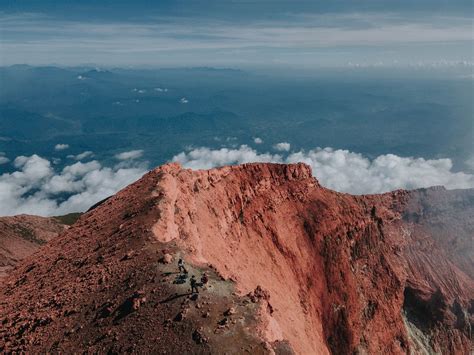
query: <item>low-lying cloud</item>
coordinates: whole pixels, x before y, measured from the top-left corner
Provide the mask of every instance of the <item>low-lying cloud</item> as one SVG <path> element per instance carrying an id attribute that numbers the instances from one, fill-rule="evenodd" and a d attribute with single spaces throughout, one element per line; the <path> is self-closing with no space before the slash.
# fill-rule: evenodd
<path id="1" fill-rule="evenodd" d="M 311 166 L 314 175 L 322 185 L 338 191 L 356 194 L 379 193 L 401 188 L 408 189 L 442 185 L 449 189 L 474 187 L 474 173 L 454 172 L 451 159 L 429 159 L 397 156 L 392 154 L 381 155 L 372 160 L 360 154 L 345 150 L 328 148 L 294 152 L 263 153 L 246 145 L 236 148 L 228 148 L 214 149 L 203 147 L 190 150 L 174 156 L 172 160 L 192 169 L 207 169 L 219 166 L 255 162 L 295 163 L 303 162 Z M 84 211 L 97 202 L 113 194 L 142 176 L 148 169 L 146 164 L 140 160 L 144 151 L 135 150 L 116 154 L 117 163 L 109 168 L 96 160 L 71 162 L 59 171 L 52 161 L 36 155 L 18 157 L 11 162 L 16 171 L 0 175 L 0 215 L 12 215 L 24 213 L 48 216 Z"/>
<path id="2" fill-rule="evenodd" d="M 92 158 L 94 155 L 95 154 L 91 151 L 85 151 L 81 153 L 76 155 L 69 155 L 66 157 L 79 161 L 88 158 Z"/>
<path id="3" fill-rule="evenodd" d="M 61 151 L 69 148 L 69 145 L 67 144 L 56 144 L 54 148 L 57 151 Z"/>
<path id="4" fill-rule="evenodd" d="M 0 152 L 0 165 L 8 163 L 10 160 L 10 159 L 6 157 L 4 152 Z"/>
<path id="5" fill-rule="evenodd" d="M 115 154 L 115 158 L 122 161 L 129 160 L 137 159 L 141 157 L 143 157 L 142 156 L 144 152 L 143 150 L 131 150 L 133 151 L 123 152 L 116 155 Z"/>
<path id="6" fill-rule="evenodd" d="M 397 156 L 392 154 L 381 155 L 372 160 L 360 154 L 344 150 L 328 148 L 296 152 L 286 155 L 278 154 L 260 153 L 244 144 L 236 149 L 218 149 L 200 148 L 178 154 L 172 160 L 180 163 L 186 167 L 194 169 L 206 169 L 217 166 L 254 162 L 265 162 L 290 163 L 303 162 L 311 166 L 314 175 L 323 186 L 342 192 L 358 194 L 380 193 L 402 188 L 411 189 L 441 185 L 449 189 L 474 187 L 474 174 L 452 171 L 452 161 L 448 159 L 429 159 Z"/>
<path id="7" fill-rule="evenodd" d="M 122 162 L 112 167 L 106 167 L 94 160 L 84 163 L 79 161 L 65 167 L 60 171 L 55 171 L 51 162 L 37 155 L 30 156 L 19 156 L 12 162 L 17 171 L 0 175 L 0 215 L 33 214 L 48 216 L 84 211 L 97 202 L 113 194 L 139 178 L 148 170 L 144 163 L 124 166 Z"/>
<path id="8" fill-rule="evenodd" d="M 290 143 L 284 142 L 280 142 L 282 143 L 278 143 L 273 146 L 275 150 L 279 151 L 283 151 L 287 152 L 289 151 L 291 147 Z"/>
<path id="9" fill-rule="evenodd" d="M 233 149 L 223 148 L 214 150 L 205 147 L 194 149 L 188 152 L 183 152 L 173 157 L 172 161 L 181 163 L 185 167 L 193 169 L 209 169 L 218 166 L 222 166 L 232 164 L 237 164 L 253 162 L 282 162 L 282 156 L 267 153 L 259 154 L 256 150 L 252 149 L 246 145 L 242 145 L 239 149 Z"/>

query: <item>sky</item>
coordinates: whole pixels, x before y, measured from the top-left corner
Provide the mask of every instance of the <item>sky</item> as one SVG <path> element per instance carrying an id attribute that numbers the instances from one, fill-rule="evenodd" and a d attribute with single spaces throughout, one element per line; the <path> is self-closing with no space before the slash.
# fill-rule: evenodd
<path id="1" fill-rule="evenodd" d="M 425 0 L 405 1 L 382 0 L 310 1 L 287 0 L 219 1 L 212 0 L 108 1 L 27 1 L 0 0 L 1 65 L 25 63 L 35 65 L 55 64 L 66 65 L 94 64 L 108 66 L 152 66 L 156 67 L 179 66 L 258 67 L 312 68 L 322 66 L 398 66 L 413 65 L 442 66 L 465 65 L 472 66 L 473 36 L 471 1 Z"/>

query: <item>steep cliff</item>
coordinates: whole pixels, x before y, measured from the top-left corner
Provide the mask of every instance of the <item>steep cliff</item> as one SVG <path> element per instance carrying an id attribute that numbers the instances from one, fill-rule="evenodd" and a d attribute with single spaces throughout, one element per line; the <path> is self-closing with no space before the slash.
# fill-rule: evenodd
<path id="1" fill-rule="evenodd" d="M 449 191 L 439 188 L 414 191 L 397 191 L 381 195 L 359 196 L 338 193 L 321 187 L 307 165 L 249 164 L 203 171 L 186 170 L 174 163 L 156 169 L 82 216 L 75 225 L 43 247 L 41 252 L 23 262 L 5 281 L 5 288 L 0 292 L 2 324 L 0 346 L 5 351 L 76 351 L 86 349 L 93 352 L 228 353 L 278 353 L 319 354 L 439 352 L 466 354 L 471 350 L 470 333 L 473 320 L 474 288 L 472 269 L 472 248 L 474 205 L 474 191 Z M 184 258 L 190 275 L 208 274 L 211 282 L 197 295 L 189 295 L 189 278 L 177 273 L 177 258 Z"/>

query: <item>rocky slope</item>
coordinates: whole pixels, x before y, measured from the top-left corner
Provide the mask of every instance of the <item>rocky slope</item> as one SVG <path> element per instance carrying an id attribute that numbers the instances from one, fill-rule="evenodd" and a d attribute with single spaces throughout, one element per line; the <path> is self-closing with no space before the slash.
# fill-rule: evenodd
<path id="1" fill-rule="evenodd" d="M 69 352 L 86 350 L 90 352 L 221 353 L 341 354 L 358 353 L 449 353 L 468 354 L 472 349 L 470 338 L 474 307 L 473 255 L 474 191 L 449 191 L 439 188 L 414 191 L 398 191 L 381 195 L 359 196 L 337 193 L 319 186 L 306 165 L 250 164 L 203 171 L 191 171 L 172 163 L 156 169 L 82 216 L 76 224 L 22 263 L 6 280 L 0 294 L 0 351 Z M 190 295 L 188 279 L 177 273 L 176 259 L 185 259 L 190 275 L 209 274 L 209 284 L 197 295 Z"/>
<path id="2" fill-rule="evenodd" d="M 64 231 L 66 227 L 59 219 L 53 218 L 46 218 L 37 216 L 23 215 L 9 217 L 0 217 L 0 280 L 4 278 L 15 266 L 19 262 L 26 257 L 34 253 L 38 248 Z"/>

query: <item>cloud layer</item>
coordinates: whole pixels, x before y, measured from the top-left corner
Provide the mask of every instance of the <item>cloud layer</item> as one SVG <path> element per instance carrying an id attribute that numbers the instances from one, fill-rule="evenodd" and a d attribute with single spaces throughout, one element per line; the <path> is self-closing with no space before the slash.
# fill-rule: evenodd
<path id="1" fill-rule="evenodd" d="M 218 166 L 255 162 L 295 163 L 303 162 L 311 166 L 314 175 L 322 185 L 338 191 L 358 194 L 379 193 L 401 188 L 410 189 L 440 185 L 450 188 L 474 188 L 474 173 L 453 172 L 451 159 L 428 159 L 396 156 L 392 154 L 381 155 L 372 160 L 360 154 L 348 151 L 328 148 L 294 152 L 262 153 L 246 145 L 235 148 L 212 149 L 204 147 L 191 150 L 174 156 L 172 160 L 192 169 L 207 169 Z M 142 176 L 147 170 L 146 164 L 139 161 L 144 151 L 138 150 L 116 154 L 117 164 L 112 167 L 106 167 L 96 160 L 84 162 L 77 161 L 66 166 L 60 171 L 56 171 L 52 162 L 37 155 L 17 157 L 12 163 L 16 171 L 0 175 L 0 215 L 12 215 L 24 213 L 48 216 L 87 210 L 93 204 L 113 194 Z"/>
<path id="2" fill-rule="evenodd" d="M 392 154 L 382 155 L 372 160 L 360 154 L 351 152 L 347 150 L 337 150 L 329 148 L 295 152 L 285 156 L 279 154 L 261 153 L 243 144 L 239 149 L 229 149 L 225 148 L 214 150 L 207 148 L 200 148 L 178 154 L 172 159 L 186 167 L 197 169 L 206 169 L 217 166 L 254 162 L 265 162 L 290 163 L 303 162 L 311 166 L 314 175 L 322 185 L 338 191 L 359 194 L 380 193 L 402 188 L 411 189 L 438 185 L 442 185 L 449 189 L 474 187 L 474 174 L 452 171 L 452 163 L 450 159 L 437 159 L 429 160 L 421 158 L 401 157 Z"/>
<path id="3" fill-rule="evenodd" d="M 296 9 L 278 18 L 238 21 L 232 17 L 222 20 L 198 17 L 176 17 L 150 18 L 146 16 L 138 16 L 139 21 L 89 21 L 85 19 L 72 21 L 34 13 L 0 14 L 0 26 L 2 30 L 2 44 L 5 54 L 3 60 L 5 64 L 25 63 L 32 64 L 44 64 L 59 61 L 63 64 L 79 64 L 85 61 L 113 65 L 147 64 L 152 65 L 234 65 L 242 66 L 253 64 L 268 66 L 284 63 L 314 67 L 314 63 L 326 66 L 345 65 L 347 61 L 375 63 L 381 61 L 390 62 L 394 59 L 404 62 L 444 59 L 449 60 L 469 60 L 472 43 L 472 24 L 469 16 L 427 14 L 423 17 L 383 12 L 353 13 L 309 14 L 304 10 L 297 14 Z M 445 51 L 448 43 L 451 51 Z M 344 56 L 339 54 L 343 48 Z"/>
<path id="4" fill-rule="evenodd" d="M 145 165 L 140 164 L 124 166 L 122 162 L 113 167 L 106 167 L 97 161 L 84 162 L 76 162 L 63 168 L 59 173 L 55 171 L 50 161 L 37 155 L 21 156 L 16 158 L 13 163 L 17 170 L 12 173 L 5 173 L 0 176 L 0 215 L 12 215 L 24 213 L 41 215 L 45 216 L 67 214 L 65 213 L 84 211 L 97 202 L 111 195 L 141 177 L 147 170 Z"/>

